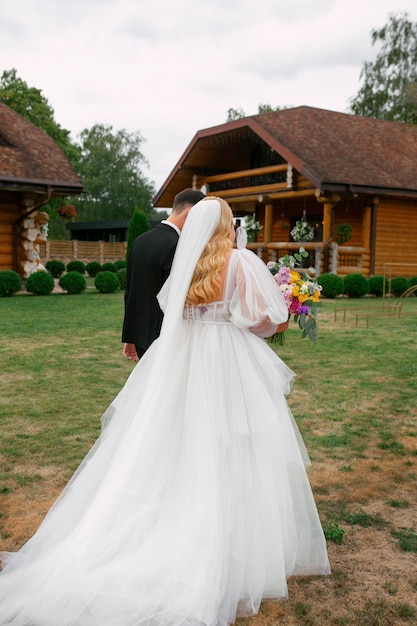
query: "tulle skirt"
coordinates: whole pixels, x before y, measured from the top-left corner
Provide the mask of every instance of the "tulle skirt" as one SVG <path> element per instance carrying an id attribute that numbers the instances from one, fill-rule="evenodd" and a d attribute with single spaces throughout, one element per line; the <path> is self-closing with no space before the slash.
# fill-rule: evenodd
<path id="1" fill-rule="evenodd" d="M 164 358 L 157 340 L 133 370 L 124 387 L 103 416 L 104 430 L 31 540 L 17 554 L 4 554 L 5 565 L 0 577 L 0 626 L 227 626 L 238 616 L 256 614 L 262 599 L 287 597 L 287 577 L 296 574 L 328 574 L 329 570 L 325 541 L 306 472 L 307 455 L 285 398 L 294 375 L 263 340 L 228 323 L 191 323 L 183 322 L 173 356 Z"/>

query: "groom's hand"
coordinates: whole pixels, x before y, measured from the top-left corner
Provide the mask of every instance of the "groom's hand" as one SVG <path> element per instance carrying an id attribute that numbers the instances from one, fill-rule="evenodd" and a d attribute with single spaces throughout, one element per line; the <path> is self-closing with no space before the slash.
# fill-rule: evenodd
<path id="1" fill-rule="evenodd" d="M 139 361 L 136 349 L 135 344 L 127 343 L 125 343 L 123 349 L 123 355 L 130 360 L 135 361 Z"/>

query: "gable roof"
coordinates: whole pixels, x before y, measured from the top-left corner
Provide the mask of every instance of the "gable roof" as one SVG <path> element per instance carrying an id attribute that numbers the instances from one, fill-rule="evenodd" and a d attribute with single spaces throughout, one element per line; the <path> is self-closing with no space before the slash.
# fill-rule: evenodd
<path id="1" fill-rule="evenodd" d="M 170 206 L 172 202 L 170 189 L 181 189 L 190 185 L 193 173 L 200 177 L 210 174 L 235 171 L 239 170 L 239 159 L 249 147 L 261 142 L 280 155 L 298 171 L 310 180 L 313 186 L 323 191 L 344 191 L 395 194 L 417 195 L 417 125 L 368 118 L 305 106 L 259 114 L 198 131 L 174 168 L 155 199 L 155 206 Z"/>
<path id="2" fill-rule="evenodd" d="M 37 191 L 43 191 L 48 187 L 53 187 L 52 196 L 82 193 L 82 185 L 74 169 L 61 149 L 51 137 L 28 121 L 6 105 L 0 102 L 0 188 L 13 189 L 25 189 Z"/>

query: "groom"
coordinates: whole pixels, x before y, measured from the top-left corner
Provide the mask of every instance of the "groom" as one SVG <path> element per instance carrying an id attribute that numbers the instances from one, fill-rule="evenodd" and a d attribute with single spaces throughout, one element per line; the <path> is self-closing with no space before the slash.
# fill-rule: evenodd
<path id="1" fill-rule="evenodd" d="M 122 340 L 124 344 L 123 353 L 128 359 L 136 361 L 140 358 L 155 339 L 159 336 L 163 318 L 163 314 L 160 308 L 156 297 L 169 274 L 181 230 L 191 208 L 205 196 L 202 192 L 192 189 L 186 189 L 175 196 L 172 211 L 169 217 L 151 230 L 141 235 L 134 240 L 128 256 L 125 297 L 125 312 L 122 335 Z"/>

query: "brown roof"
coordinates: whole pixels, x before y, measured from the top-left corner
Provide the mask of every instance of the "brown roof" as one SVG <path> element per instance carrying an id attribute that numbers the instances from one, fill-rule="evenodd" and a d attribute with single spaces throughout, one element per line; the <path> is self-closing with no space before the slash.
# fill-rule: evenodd
<path id="1" fill-rule="evenodd" d="M 0 187 L 6 187 L 17 188 L 22 186 L 29 188 L 53 187 L 54 195 L 62 195 L 78 193 L 82 192 L 82 185 L 74 169 L 61 149 L 51 137 L 28 121 L 0 101 Z"/>
<path id="2" fill-rule="evenodd" d="M 304 106 L 247 117 L 214 127 L 198 131 L 156 197 L 155 206 L 169 206 L 166 202 L 172 193 L 190 185 L 192 174 L 201 176 L 244 169 L 249 165 L 239 164 L 256 142 L 262 142 L 275 151 L 312 182 L 314 186 L 324 191 L 344 190 L 415 195 L 417 191 L 417 125 L 373 119 Z"/>

